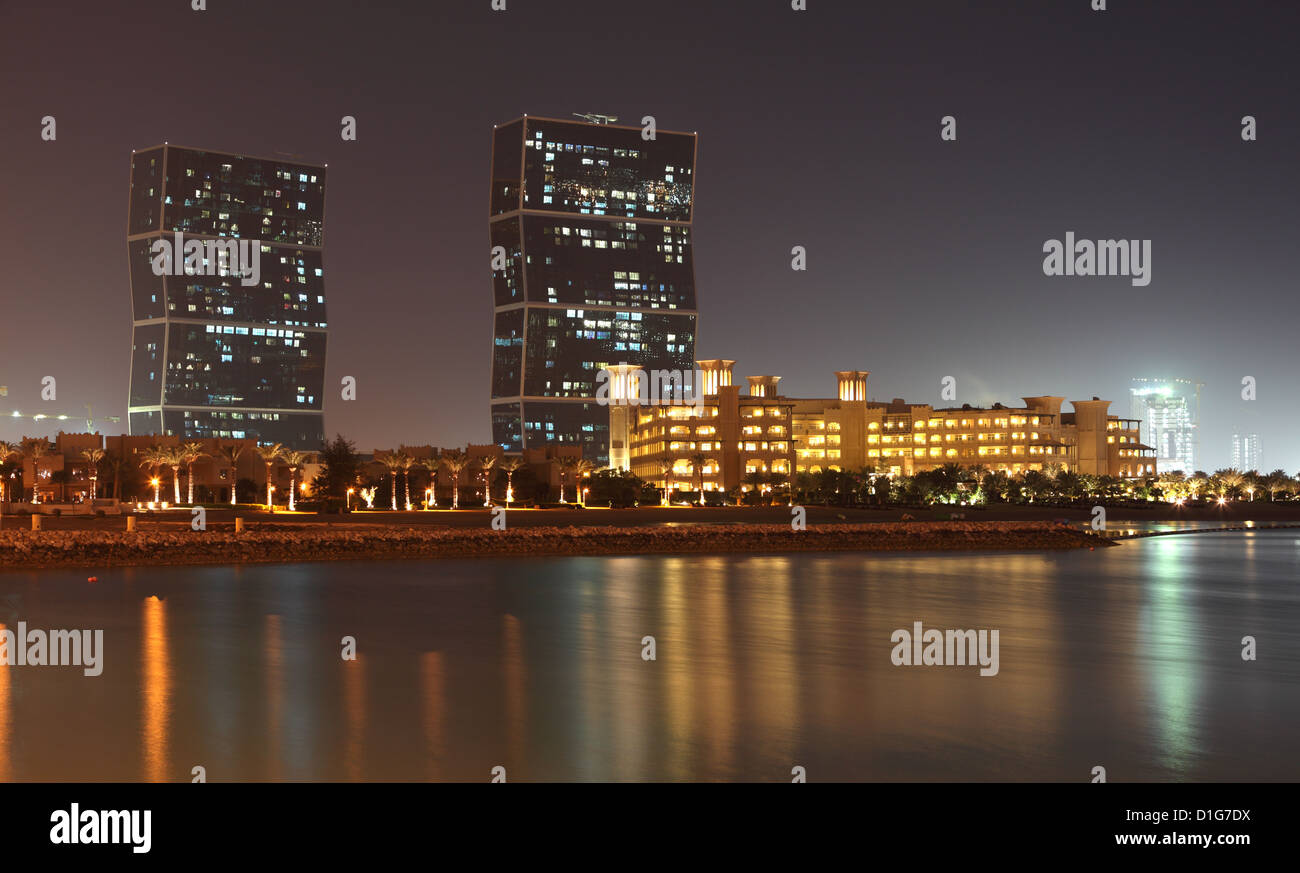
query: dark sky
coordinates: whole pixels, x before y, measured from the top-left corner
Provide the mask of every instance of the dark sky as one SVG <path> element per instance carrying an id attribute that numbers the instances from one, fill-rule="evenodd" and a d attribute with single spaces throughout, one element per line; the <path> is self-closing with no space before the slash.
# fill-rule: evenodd
<path id="1" fill-rule="evenodd" d="M 42 375 L 57 377 L 59 397 L 50 410 L 125 416 L 131 325 L 124 228 L 130 151 L 164 141 L 260 155 L 286 152 L 329 164 L 325 260 L 330 318 L 325 427 L 356 439 L 360 448 L 487 441 L 491 319 L 486 206 L 491 125 L 519 116 L 601 112 L 699 133 L 695 232 L 700 356 L 736 358 L 738 375 L 778 373 L 789 395 L 831 395 L 834 369 L 870 369 L 869 396 L 938 403 L 941 378 L 956 376 L 959 403 L 1017 402 L 1022 395 L 1105 396 L 1125 415 L 1129 377 L 1184 376 L 1204 381 L 1202 468 L 1227 466 L 1233 428 L 1260 432 L 1266 467 L 1300 468 L 1296 359 L 1297 158 L 1300 144 L 1295 3 L 1114 1 L 1100 14 L 1085 0 L 1017 2 L 809 2 L 809 12 L 790 12 L 788 0 L 509 0 L 507 12 L 491 12 L 489 0 L 404 3 L 210 0 L 208 12 L 191 12 L 188 0 L 53 3 L 0 0 L 0 383 L 10 387 L 0 409 L 37 410 Z M 1151 239 L 1154 281 L 1143 289 L 1122 278 L 1044 277 L 1042 243 L 1072 230 L 1081 238 Z M 0 439 L 37 432 L 29 422 L 0 422 Z M 957 117 L 958 142 L 940 142 L 939 118 Z M 1240 117 L 1258 117 L 1259 141 L 1241 142 Z M 790 247 L 807 246 L 809 271 L 790 271 Z M 358 142 L 340 141 L 341 116 L 358 118 Z M 357 377 L 358 401 L 339 400 L 339 379 Z M 56 115 L 58 141 L 41 141 L 40 118 Z M 1240 400 L 1242 376 L 1257 378 L 1258 401 Z"/>

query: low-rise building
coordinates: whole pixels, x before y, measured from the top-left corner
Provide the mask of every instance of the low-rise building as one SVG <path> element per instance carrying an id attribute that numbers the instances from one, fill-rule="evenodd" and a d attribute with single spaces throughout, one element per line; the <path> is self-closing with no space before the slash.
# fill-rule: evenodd
<path id="1" fill-rule="evenodd" d="M 749 395 L 741 395 L 732 378 L 732 360 L 700 360 L 700 396 L 692 403 L 646 406 L 611 404 L 611 445 L 624 439 L 629 448 L 624 468 L 657 486 L 687 491 L 757 487 L 772 478 L 802 473 L 867 470 L 890 475 L 909 475 L 951 464 L 1013 474 L 1053 469 L 1128 479 L 1156 475 L 1155 451 L 1141 442 L 1140 421 L 1108 414 L 1109 401 L 1096 398 L 1071 402 L 1073 412 L 1062 412 L 1065 397 L 1043 395 L 1023 398 L 1023 406 L 939 407 L 896 399 L 886 402 L 867 400 L 867 370 L 837 371 L 836 396 L 829 398 L 791 398 L 780 395 L 777 376 L 749 376 Z"/>

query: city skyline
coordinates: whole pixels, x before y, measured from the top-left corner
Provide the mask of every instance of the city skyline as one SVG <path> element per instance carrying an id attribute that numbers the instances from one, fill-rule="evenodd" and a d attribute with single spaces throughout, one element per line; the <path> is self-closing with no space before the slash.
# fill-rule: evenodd
<path id="1" fill-rule="evenodd" d="M 145 142 L 179 141 L 252 154 L 290 152 L 331 167 L 331 351 L 324 379 L 325 427 L 367 445 L 419 440 L 453 444 L 490 441 L 483 347 L 489 334 L 482 180 L 491 125 L 526 112 L 562 117 L 595 110 L 700 133 L 700 161 L 710 169 L 693 222 L 703 342 L 749 361 L 756 372 L 782 370 L 790 395 L 815 394 L 825 371 L 860 363 L 872 369 L 882 394 L 938 403 L 943 377 L 956 379 L 958 402 L 983 403 L 1041 391 L 1120 397 L 1133 373 L 1175 374 L 1204 383 L 1201 468 L 1228 467 L 1230 438 L 1247 410 L 1277 466 L 1300 469 L 1300 451 L 1283 436 L 1300 428 L 1300 406 L 1291 402 L 1287 327 L 1297 315 L 1288 232 L 1295 173 L 1289 159 L 1300 128 L 1277 68 L 1295 12 L 1248 7 L 1230 13 L 1235 40 L 1220 40 L 1213 27 L 1183 28 L 1176 5 L 1162 4 L 1102 16 L 1052 7 L 1011 19 L 955 6 L 926 24 L 901 10 L 812 10 L 797 26 L 824 48 L 815 58 L 783 49 L 789 19 L 775 8 L 737 15 L 721 5 L 667 4 L 664 24 L 604 8 L 598 32 L 625 24 L 626 52 L 675 58 L 673 73 L 633 63 L 617 78 L 584 79 L 585 60 L 557 53 L 542 76 L 529 75 L 531 38 L 550 31 L 542 12 L 522 7 L 499 19 L 458 9 L 439 12 L 459 38 L 417 50 L 414 26 L 335 58 L 322 35 L 347 27 L 344 8 L 327 3 L 305 22 L 289 8 L 263 10 L 267 27 L 302 33 L 274 60 L 241 50 L 252 78 L 282 78 L 273 95 L 250 94 L 237 130 L 179 81 L 159 81 L 153 99 L 169 112 L 106 98 L 112 87 L 79 74 L 109 63 L 108 44 L 134 45 L 130 24 L 85 3 L 86 31 L 56 35 L 47 17 L 16 9 L 5 63 L 33 83 L 13 94 L 14 122 L 0 133 L 9 160 L 0 171 L 0 192 L 31 212 L 6 211 L 3 250 L 15 293 L 0 328 L 7 410 L 123 417 L 130 316 L 120 230 L 125 155 Z M 1152 239 L 1152 284 L 1136 289 L 1124 277 L 1044 277 L 1041 245 L 1068 232 L 1084 237 Z M 479 82 L 433 101 L 405 72 L 414 56 L 433 55 L 431 78 L 473 68 Z M 146 77 L 152 67 L 183 62 L 183 40 L 120 58 L 124 76 Z M 1177 80 L 1149 76 L 1149 70 L 1207 54 L 1223 59 L 1212 72 L 1192 65 Z M 668 22 L 680 12 L 719 47 L 707 55 L 687 51 L 691 40 Z M 203 26 L 199 15 L 159 4 L 160 19 L 180 31 Z M 737 89 L 730 64 L 756 52 L 770 59 Z M 974 65 L 1007 87 L 995 89 L 942 72 Z M 25 419 L 0 422 L 7 440 L 40 430 Z M 791 247 L 807 247 L 808 271 L 790 271 Z M 1259 119 L 1259 140 L 1242 142 L 1240 118 Z M 485 43 L 500 47 L 492 66 L 470 58 Z M 957 141 L 940 140 L 940 118 L 956 117 Z M 58 139 L 41 140 L 39 119 L 57 117 Z M 58 377 L 58 400 L 41 400 L 41 379 Z M 343 116 L 357 119 L 356 142 L 338 136 Z M 1241 399 L 1241 378 L 1257 379 L 1258 400 Z M 356 378 L 356 401 L 340 399 L 344 376 Z M 52 312 L 60 313 L 57 333 L 37 329 Z M 563 27 L 584 28 L 580 2 Z M 585 83 L 557 96 L 557 77 Z M 887 84 L 901 75 L 910 81 L 905 96 Z M 1003 57 L 985 49 L 991 43 L 1018 47 Z M 1018 74 L 1028 64 L 1045 72 L 1030 80 Z M 1076 106 L 1106 106 L 1082 120 Z M 74 364 L 71 348 L 97 365 Z"/>

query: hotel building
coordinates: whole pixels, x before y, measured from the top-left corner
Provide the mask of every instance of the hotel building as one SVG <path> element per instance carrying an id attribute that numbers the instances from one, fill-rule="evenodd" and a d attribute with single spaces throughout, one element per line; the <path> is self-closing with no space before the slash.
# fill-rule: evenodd
<path id="1" fill-rule="evenodd" d="M 604 463 L 611 450 L 607 409 L 595 402 L 599 370 L 622 363 L 651 368 L 689 370 L 695 357 L 696 305 L 691 231 L 696 135 L 658 130 L 654 140 L 643 140 L 641 128 L 527 116 L 495 128 L 492 148 L 489 233 L 493 256 L 494 327 L 490 394 L 493 441 L 511 454 L 553 443 L 580 447 L 585 458 Z"/>
<path id="2" fill-rule="evenodd" d="M 127 242 L 133 312 L 133 325 L 128 433 L 173 435 L 183 439 L 248 439 L 306 450 L 319 449 L 324 439 L 322 403 L 327 328 L 323 276 L 325 167 L 291 161 L 164 145 L 132 153 Z M 203 269 L 184 275 L 181 251 L 173 254 L 177 267 L 157 276 L 154 242 L 174 243 L 180 233 L 185 241 L 257 240 L 257 282 L 253 285 L 250 266 L 204 256 Z"/>
<path id="3" fill-rule="evenodd" d="M 662 488 L 669 484 L 679 490 L 747 488 L 753 472 L 780 475 L 870 469 L 890 475 L 909 475 L 951 464 L 1013 474 L 1052 467 L 1088 474 L 1132 478 L 1155 475 L 1156 463 L 1151 449 L 1140 441 L 1140 422 L 1108 414 L 1109 401 L 1097 399 L 1072 401 L 1073 412 L 1062 412 L 1063 396 L 1024 397 L 1024 406 L 937 408 L 896 399 L 886 403 L 866 399 L 867 371 L 837 371 L 837 397 L 825 399 L 799 399 L 780 396 L 777 376 L 750 376 L 748 396 L 732 383 L 732 360 L 698 361 L 704 376 L 704 401 L 698 405 L 609 407 L 609 418 L 627 421 L 630 451 L 625 468 Z"/>

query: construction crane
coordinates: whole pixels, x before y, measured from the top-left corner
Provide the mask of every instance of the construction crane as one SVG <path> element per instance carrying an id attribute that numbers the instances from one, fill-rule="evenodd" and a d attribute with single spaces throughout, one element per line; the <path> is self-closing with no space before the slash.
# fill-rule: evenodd
<path id="1" fill-rule="evenodd" d="M 71 420 L 78 417 L 60 413 L 45 413 L 25 414 L 18 410 L 0 411 L 0 415 L 12 418 L 29 418 L 37 422 L 47 419 L 61 421 Z M 92 406 L 88 403 L 85 407 L 86 411 L 86 432 L 91 433 L 95 432 Z M 101 421 L 118 423 L 122 420 L 119 416 L 110 416 L 97 419 Z M 2 392 L 0 396 L 5 396 L 8 392 Z"/>

